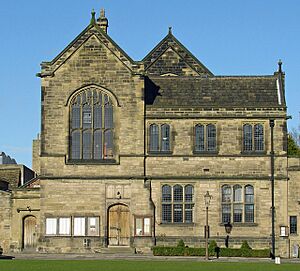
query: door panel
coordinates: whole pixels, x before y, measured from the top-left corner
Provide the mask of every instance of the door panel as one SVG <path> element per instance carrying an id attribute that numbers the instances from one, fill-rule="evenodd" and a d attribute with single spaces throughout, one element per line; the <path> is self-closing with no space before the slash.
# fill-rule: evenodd
<path id="1" fill-rule="evenodd" d="M 29 217 L 25 217 L 24 222 L 23 228 L 24 230 L 24 248 L 35 248 L 37 243 L 36 224 L 36 218 L 33 216 L 27 216 Z"/>
<path id="2" fill-rule="evenodd" d="M 122 246 L 129 246 L 130 242 L 130 223 L 129 225 L 130 219 L 130 213 L 128 207 L 123 205 L 113 205 L 109 210 L 109 245 Z"/>

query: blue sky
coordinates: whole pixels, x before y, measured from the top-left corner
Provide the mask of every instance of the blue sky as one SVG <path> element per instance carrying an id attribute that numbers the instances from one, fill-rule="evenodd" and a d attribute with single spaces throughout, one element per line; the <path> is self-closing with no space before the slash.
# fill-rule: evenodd
<path id="1" fill-rule="evenodd" d="M 300 1 L 296 0 L 279 1 L 275 0 L 212 0 L 208 1 L 198 0 L 127 0 L 50 0 L 15 0 L 13 1 L 2 1 L 0 12 L 0 25 L 1 31 L 0 54 L 1 63 L 0 68 L 0 150 L 12 156 L 20 164 L 31 166 L 31 151 L 32 141 L 40 130 L 40 79 L 34 75 L 40 71 L 40 62 L 51 60 L 71 42 L 89 23 L 91 9 L 95 8 L 98 17 L 101 6 L 105 8 L 109 23 L 109 34 L 134 60 L 141 60 L 167 33 L 169 25 L 173 27 L 173 34 L 205 65 L 216 75 L 259 75 L 272 74 L 277 68 L 278 58 L 283 60 L 283 69 L 286 73 L 286 94 L 289 114 L 293 116 L 293 120 L 289 121 L 289 129 L 299 126 L 299 107 L 300 37 Z"/>

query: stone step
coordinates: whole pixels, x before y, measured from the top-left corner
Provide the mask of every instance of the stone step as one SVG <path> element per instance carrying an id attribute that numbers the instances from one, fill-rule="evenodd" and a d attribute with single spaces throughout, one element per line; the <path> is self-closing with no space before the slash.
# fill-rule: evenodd
<path id="1" fill-rule="evenodd" d="M 124 246 L 108 246 L 110 247 L 102 248 L 98 251 L 96 252 L 103 254 L 118 254 L 131 255 L 135 254 L 135 248 Z"/>

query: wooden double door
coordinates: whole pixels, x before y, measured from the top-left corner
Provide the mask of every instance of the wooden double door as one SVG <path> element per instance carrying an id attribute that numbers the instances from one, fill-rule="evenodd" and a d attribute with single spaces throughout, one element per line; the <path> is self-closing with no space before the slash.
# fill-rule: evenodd
<path id="1" fill-rule="evenodd" d="M 109 208 L 108 215 L 108 244 L 112 246 L 129 246 L 130 244 L 130 212 L 128 207 L 124 205 L 118 204 Z"/>

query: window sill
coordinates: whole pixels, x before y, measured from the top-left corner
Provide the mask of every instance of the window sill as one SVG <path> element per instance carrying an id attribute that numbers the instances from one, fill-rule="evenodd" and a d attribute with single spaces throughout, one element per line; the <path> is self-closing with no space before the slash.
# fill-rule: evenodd
<path id="1" fill-rule="evenodd" d="M 106 164 L 112 165 L 116 165 L 117 163 L 115 159 L 96 159 L 98 160 L 94 159 L 70 159 L 66 161 L 67 166 L 68 165 L 94 165 L 103 164 L 108 165 Z"/>
<path id="2" fill-rule="evenodd" d="M 172 153 L 172 151 L 150 151 L 148 152 L 149 156 L 164 156 L 171 155 Z"/>
<path id="3" fill-rule="evenodd" d="M 242 222 L 235 222 L 230 224 L 234 227 L 257 227 L 258 225 L 258 223 Z M 226 223 L 220 223 L 219 226 L 225 226 Z"/>
<path id="4" fill-rule="evenodd" d="M 162 222 L 158 225 L 163 226 L 167 226 L 178 227 L 176 226 L 182 227 L 191 226 L 195 226 L 195 223 L 191 222 L 187 223 L 181 222 L 176 223 L 178 222 Z"/>
<path id="5" fill-rule="evenodd" d="M 150 238 L 153 236 L 151 235 L 134 235 L 135 238 Z"/>
<path id="6" fill-rule="evenodd" d="M 213 156 L 218 155 L 218 151 L 193 151 L 193 154 L 199 156 Z"/>
<path id="7" fill-rule="evenodd" d="M 263 156 L 267 154 L 267 152 L 265 151 L 242 151 L 241 154 L 247 156 Z"/>

